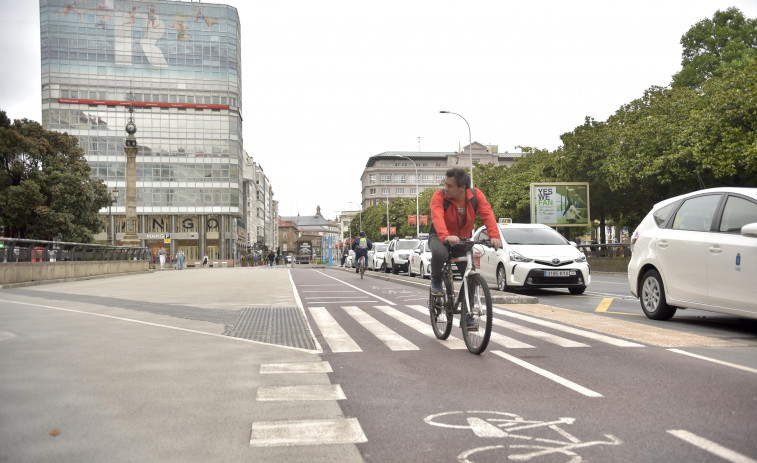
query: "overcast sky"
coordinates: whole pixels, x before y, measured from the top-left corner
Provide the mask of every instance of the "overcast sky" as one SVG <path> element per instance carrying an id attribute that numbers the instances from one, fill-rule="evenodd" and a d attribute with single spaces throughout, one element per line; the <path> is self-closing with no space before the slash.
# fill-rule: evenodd
<path id="1" fill-rule="evenodd" d="M 461 117 L 439 113 L 440 109 L 460 113 L 470 123 L 473 141 L 499 146 L 500 152 L 516 150 L 517 145 L 555 150 L 561 144 L 559 136 L 582 124 L 586 115 L 602 121 L 653 85 L 667 86 L 681 65 L 681 37 L 695 23 L 729 7 L 738 7 L 746 17 L 757 18 L 757 0 L 637 0 L 633 1 L 499 0 L 386 0 L 380 3 L 333 0 L 228 0 L 239 11 L 242 28 L 243 124 L 245 150 L 261 164 L 273 185 L 280 215 L 313 214 L 319 204 L 326 218 L 334 218 L 343 210 L 355 210 L 360 199 L 360 176 L 369 157 L 387 151 L 453 151 L 468 144 L 468 129 Z M 0 0 L 0 108 L 14 118 L 41 119 L 39 8 L 36 0 Z"/>

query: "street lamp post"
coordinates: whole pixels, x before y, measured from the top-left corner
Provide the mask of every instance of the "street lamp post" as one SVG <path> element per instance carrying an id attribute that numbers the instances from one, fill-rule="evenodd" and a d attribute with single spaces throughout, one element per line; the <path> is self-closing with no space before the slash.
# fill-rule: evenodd
<path id="1" fill-rule="evenodd" d="M 473 188 L 473 169 L 472 146 L 472 142 L 471 131 L 470 126 L 467 120 L 460 114 L 449 111 L 441 110 L 440 113 L 457 115 L 463 119 L 468 127 L 469 135 L 469 145 L 468 145 L 470 157 L 470 187 Z"/>
<path id="2" fill-rule="evenodd" d="M 114 188 L 110 196 L 109 211 L 109 229 L 110 233 L 109 235 L 112 247 L 116 245 L 116 231 L 114 225 L 115 225 L 111 211 L 111 207 L 113 203 L 117 201 L 119 194 L 119 190 L 116 188 Z"/>
<path id="3" fill-rule="evenodd" d="M 416 176 L 416 237 L 419 237 L 419 198 L 418 193 L 419 195 L 418 171 L 416 163 L 412 159 L 408 157 L 399 155 L 395 155 L 395 156 L 406 159 L 413 163 L 415 168 Z"/>
<path id="4" fill-rule="evenodd" d="M 387 242 L 391 241 L 390 240 L 390 230 L 389 209 L 389 192 L 390 188 L 387 183 L 386 206 L 387 204 Z"/>

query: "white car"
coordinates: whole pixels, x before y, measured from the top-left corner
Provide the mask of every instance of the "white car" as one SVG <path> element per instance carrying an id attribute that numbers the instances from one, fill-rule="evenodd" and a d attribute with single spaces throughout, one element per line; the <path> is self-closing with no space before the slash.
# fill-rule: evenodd
<path id="1" fill-rule="evenodd" d="M 418 242 L 410 255 L 410 260 L 408 272 L 410 276 L 420 275 L 421 279 L 430 278 L 431 270 L 430 266 L 431 256 L 431 250 L 429 246 L 429 241 L 426 239 Z"/>
<path id="2" fill-rule="evenodd" d="M 671 198 L 656 204 L 633 233 L 631 240 L 632 255 L 628 268 L 628 280 L 632 294 L 640 298 L 641 307 L 649 319 L 668 320 L 675 314 L 677 308 L 692 308 L 752 318 L 757 318 L 757 225 L 757 188 L 742 188 L 729 187 L 702 190 Z"/>
<path id="3" fill-rule="evenodd" d="M 347 258 L 345 260 L 344 267 L 346 268 L 355 266 L 355 261 L 354 263 L 355 257 L 355 253 L 353 250 L 349 250 Z"/>
<path id="4" fill-rule="evenodd" d="M 531 288 L 546 288 L 565 287 L 573 294 L 582 294 L 591 281 L 590 269 L 586 257 L 578 248 L 553 229 L 543 224 L 499 224 L 503 247 L 495 251 L 492 247 L 477 245 L 474 249 L 474 260 L 479 271 L 488 283 L 495 285 L 500 290 Z M 474 234 L 474 240 L 489 240 L 486 227 L 481 227 Z"/>
<path id="5" fill-rule="evenodd" d="M 384 255 L 388 247 L 388 243 L 373 243 L 372 249 L 368 251 L 367 261 L 366 265 L 368 269 L 375 270 L 379 270 L 383 268 L 384 262 Z"/>
<path id="6" fill-rule="evenodd" d="M 412 250 L 419 241 L 418 239 L 395 239 L 390 242 L 384 257 L 385 263 L 385 273 L 390 271 L 394 274 L 397 274 L 400 270 L 407 271 Z"/>

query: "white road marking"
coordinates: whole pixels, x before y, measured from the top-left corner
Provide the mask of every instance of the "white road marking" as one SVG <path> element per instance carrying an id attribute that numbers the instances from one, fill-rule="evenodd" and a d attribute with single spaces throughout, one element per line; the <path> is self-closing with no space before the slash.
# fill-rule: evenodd
<path id="1" fill-rule="evenodd" d="M 394 351 L 419 350 L 418 347 L 394 331 L 384 325 L 358 307 L 354 306 L 344 306 L 343 309 L 364 327 L 379 339 L 386 344 L 387 347 Z"/>
<path id="2" fill-rule="evenodd" d="M 374 294 L 368 292 L 360 288 L 343 281 L 319 271 L 316 270 L 316 272 L 322 275 L 340 282 L 345 285 L 350 287 L 358 291 L 362 292 L 383 302 L 390 305 L 395 305 L 395 303 Z"/>
<path id="3" fill-rule="evenodd" d="M 752 373 L 757 373 L 757 369 L 752 368 L 740 365 L 719 360 L 687 352 L 682 350 L 672 348 L 667 350 L 677 353 L 693 357 L 699 359 L 730 367 L 738 369 Z"/>
<path id="4" fill-rule="evenodd" d="M 286 386 L 262 386 L 257 389 L 257 401 L 304 401 L 327 400 L 342 400 L 347 399 L 340 385 L 326 384 L 324 385 L 308 385 Z"/>
<path id="5" fill-rule="evenodd" d="M 536 330 L 510 322 L 506 322 L 495 318 L 493 324 L 510 329 L 513 329 L 518 332 L 526 335 L 538 338 L 550 343 L 558 345 L 562 347 L 590 347 L 589 345 L 568 339 L 548 333 Z"/>
<path id="6" fill-rule="evenodd" d="M 391 307 L 385 306 L 375 306 L 375 307 L 391 317 L 396 319 L 401 322 L 424 335 L 437 339 L 430 324 L 430 317 L 428 323 L 424 323 Z M 446 340 L 438 340 L 441 344 L 450 349 L 467 349 L 462 339 L 451 336 Z"/>
<path id="7" fill-rule="evenodd" d="M 744 455 L 729 449 L 707 439 L 698 436 L 685 430 L 668 430 L 667 432 L 693 445 L 711 453 L 719 457 L 732 463 L 757 463 L 757 461 Z"/>
<path id="8" fill-rule="evenodd" d="M 290 446 L 305 445 L 342 444 L 353 444 L 367 442 L 367 439 L 357 419 L 353 418 L 335 418 L 337 419 L 280 421 L 256 422 L 252 423 L 250 446 L 255 447 Z"/>
<path id="9" fill-rule="evenodd" d="M 36 307 L 93 316 L 150 326 L 207 336 L 223 339 L 228 341 L 241 342 L 267 346 L 273 346 L 286 349 L 290 349 L 302 352 L 315 353 L 320 353 L 320 350 L 312 350 L 280 345 L 275 345 L 247 339 L 228 336 L 220 334 L 203 332 L 195 330 L 172 326 L 121 317 L 113 316 L 104 314 L 96 313 L 45 305 L 0 299 L 0 302 L 5 302 L 9 303 Z"/>
<path id="10" fill-rule="evenodd" d="M 534 348 L 534 346 L 528 344 L 507 336 L 492 332 L 490 336 L 490 341 L 507 348 Z M 428 314 L 428 308 L 421 305 L 408 305 L 407 307 L 422 313 Z M 459 326 L 460 317 L 455 317 L 453 323 L 454 326 Z M 495 319 L 493 323 L 497 323 Z"/>
<path id="11" fill-rule="evenodd" d="M 335 320 L 324 307 L 309 307 L 308 309 L 319 328 L 324 338 L 331 348 L 332 352 L 362 352 L 362 350 L 340 325 Z"/>
<path id="12" fill-rule="evenodd" d="M 288 374 L 311 373 L 329 373 L 333 372 L 329 362 L 325 361 L 319 362 L 297 362 L 287 363 L 265 364 L 260 364 L 260 374 Z"/>
<path id="13" fill-rule="evenodd" d="M 505 353 L 501 351 L 493 351 L 492 353 L 545 377 L 588 397 L 603 397 L 602 395 L 548 371 L 524 361 L 518 358 Z"/>
<path id="14" fill-rule="evenodd" d="M 615 338 L 597 333 L 559 324 L 533 317 L 500 309 L 494 309 L 494 313 L 513 318 L 544 326 L 602 342 L 621 347 L 644 347 L 643 345 L 621 339 Z"/>

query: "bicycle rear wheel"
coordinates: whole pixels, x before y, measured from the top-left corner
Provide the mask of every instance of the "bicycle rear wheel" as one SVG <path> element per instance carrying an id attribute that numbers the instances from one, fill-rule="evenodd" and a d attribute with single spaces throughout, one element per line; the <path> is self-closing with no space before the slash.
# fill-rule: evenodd
<path id="1" fill-rule="evenodd" d="M 452 301 L 449 295 L 454 294 L 454 290 L 448 290 L 451 283 L 446 275 L 441 278 L 444 281 L 443 296 L 436 296 L 432 295 L 429 288 L 429 298 L 428 305 L 430 313 L 432 327 L 436 337 L 441 340 L 446 340 L 449 336 L 451 332 L 453 322 L 453 318 L 451 309 Z"/>
<path id="2" fill-rule="evenodd" d="M 364 258 L 361 258 L 360 263 L 360 275 L 361 279 L 363 279 L 365 270 L 365 262 Z"/>
<path id="3" fill-rule="evenodd" d="M 463 338 L 468 349 L 471 353 L 480 354 L 486 349 L 490 338 L 493 318 L 491 295 L 488 286 L 481 275 L 476 274 L 470 276 L 468 282 L 469 298 L 468 296 L 469 307 L 464 304 L 461 311 L 461 325 L 463 333 Z M 468 323 L 469 318 L 472 323 Z"/>

